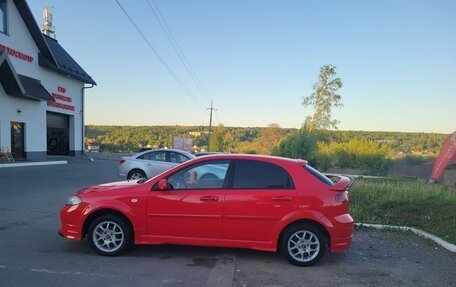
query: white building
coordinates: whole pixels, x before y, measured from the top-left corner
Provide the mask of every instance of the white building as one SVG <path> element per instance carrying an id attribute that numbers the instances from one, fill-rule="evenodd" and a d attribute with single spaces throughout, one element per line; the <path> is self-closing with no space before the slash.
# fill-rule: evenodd
<path id="1" fill-rule="evenodd" d="M 56 40 L 42 33 L 25 0 L 0 0 L 0 149 L 12 151 L 14 158 L 32 160 L 46 158 L 46 155 L 66 155 L 79 156 L 83 150 L 84 120 L 84 89 L 97 84 L 60 45 Z"/>

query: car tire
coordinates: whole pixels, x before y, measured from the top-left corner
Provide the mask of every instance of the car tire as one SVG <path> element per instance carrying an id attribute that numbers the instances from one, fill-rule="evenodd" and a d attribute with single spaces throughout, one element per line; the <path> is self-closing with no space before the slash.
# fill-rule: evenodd
<path id="1" fill-rule="evenodd" d="M 312 225 L 304 224 L 300 224 L 298 225 L 292 225 L 285 230 L 282 237 L 280 249 L 290 263 L 297 266 L 311 266 L 317 263 L 323 256 L 327 247 L 327 242 L 320 229 Z"/>
<path id="2" fill-rule="evenodd" d="M 129 180 L 134 180 L 147 179 L 147 177 L 145 173 L 141 170 L 137 169 L 133 169 L 135 170 L 132 170 L 128 173 L 127 178 Z"/>
<path id="3" fill-rule="evenodd" d="M 97 253 L 104 256 L 117 256 L 127 251 L 132 246 L 132 231 L 128 222 L 120 216 L 113 214 L 107 214 L 99 217 L 92 221 L 88 229 L 87 237 L 90 247 Z"/>

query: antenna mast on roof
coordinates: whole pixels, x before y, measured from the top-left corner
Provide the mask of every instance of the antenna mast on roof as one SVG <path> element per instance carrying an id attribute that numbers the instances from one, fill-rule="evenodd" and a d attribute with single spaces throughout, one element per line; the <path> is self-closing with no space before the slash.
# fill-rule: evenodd
<path id="1" fill-rule="evenodd" d="M 41 28 L 42 33 L 53 38 L 55 38 L 55 29 L 53 25 L 52 26 L 53 12 L 53 8 L 51 7 L 46 6 L 44 10 L 43 11 L 43 15 L 44 23 Z"/>

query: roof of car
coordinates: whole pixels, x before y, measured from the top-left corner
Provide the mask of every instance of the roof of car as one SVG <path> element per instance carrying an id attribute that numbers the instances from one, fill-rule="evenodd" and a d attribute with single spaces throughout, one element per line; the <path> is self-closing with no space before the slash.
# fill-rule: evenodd
<path id="1" fill-rule="evenodd" d="M 197 159 L 205 159 L 209 158 L 214 159 L 247 159 L 256 160 L 271 161 L 271 162 L 275 161 L 292 162 L 297 163 L 301 165 L 306 165 L 307 161 L 300 159 L 292 159 L 283 157 L 273 156 L 264 155 L 246 154 L 210 154 L 212 155 L 208 155 L 197 157 Z"/>
<path id="2" fill-rule="evenodd" d="M 161 148 L 157 149 L 151 149 L 142 151 L 134 154 L 135 155 L 140 155 L 145 154 L 150 152 L 163 151 L 169 151 L 176 152 L 188 155 L 190 155 L 195 156 L 190 153 L 186 151 L 175 149 L 168 149 Z"/>

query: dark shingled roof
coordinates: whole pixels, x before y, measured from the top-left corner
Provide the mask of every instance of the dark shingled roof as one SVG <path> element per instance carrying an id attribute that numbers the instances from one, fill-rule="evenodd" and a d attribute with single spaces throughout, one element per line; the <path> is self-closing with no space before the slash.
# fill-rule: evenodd
<path id="1" fill-rule="evenodd" d="M 57 71 L 70 76 L 74 78 L 90 84 L 96 84 L 95 82 L 85 71 L 63 48 L 58 42 L 58 41 L 48 36 L 43 35 L 45 40 L 51 51 L 57 63 L 58 67 Z"/>
<path id="2" fill-rule="evenodd" d="M 25 92 L 25 90 L 11 62 L 8 56 L 6 51 L 0 51 L 0 85 L 2 85 L 4 90 L 5 90 L 6 94 L 13 96 L 22 96 Z"/>
<path id="3" fill-rule="evenodd" d="M 17 74 L 6 52 L 4 51 L 0 51 L 0 84 L 8 95 L 36 100 L 56 101 L 49 93 L 41 84 L 39 80 L 29 77 L 23 75 Z"/>
<path id="4" fill-rule="evenodd" d="M 24 96 L 26 96 L 34 98 L 39 100 L 54 101 L 56 101 L 55 100 L 47 90 L 42 86 L 40 81 L 36 79 L 32 78 L 22 75 L 18 74 L 18 76 L 25 90 Z"/>
<path id="5" fill-rule="evenodd" d="M 42 34 L 40 29 L 28 5 L 25 0 L 13 0 L 16 6 L 39 50 L 38 60 L 40 65 L 44 67 L 86 83 L 96 85 L 96 83 L 82 68 L 60 45 L 56 40 Z"/>

